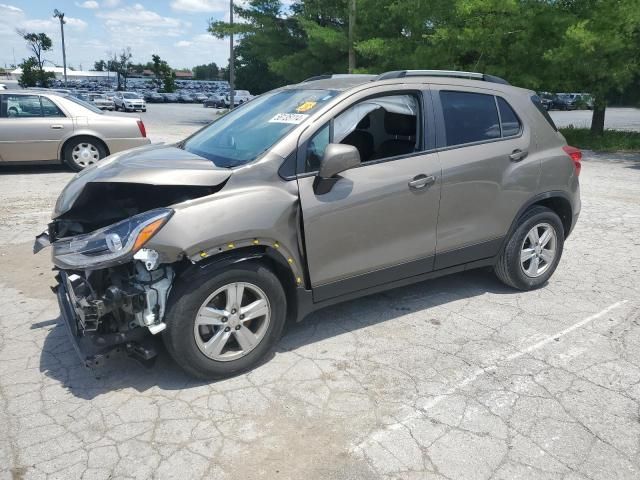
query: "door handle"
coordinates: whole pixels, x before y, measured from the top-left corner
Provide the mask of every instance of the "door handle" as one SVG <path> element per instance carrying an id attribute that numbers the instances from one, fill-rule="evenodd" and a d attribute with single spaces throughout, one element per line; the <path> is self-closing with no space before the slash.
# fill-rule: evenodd
<path id="1" fill-rule="evenodd" d="M 54 129 L 62 129 L 65 127 L 61 124 L 53 124 L 49 126 L 51 127 L 49 128 Z"/>
<path id="2" fill-rule="evenodd" d="M 515 149 L 509 156 L 510 160 L 516 162 L 520 161 L 527 157 L 528 153 L 526 150 Z"/>
<path id="3" fill-rule="evenodd" d="M 436 180 L 434 176 L 428 176 L 424 174 L 420 174 L 413 178 L 408 184 L 410 188 L 415 190 L 424 189 L 434 184 Z"/>

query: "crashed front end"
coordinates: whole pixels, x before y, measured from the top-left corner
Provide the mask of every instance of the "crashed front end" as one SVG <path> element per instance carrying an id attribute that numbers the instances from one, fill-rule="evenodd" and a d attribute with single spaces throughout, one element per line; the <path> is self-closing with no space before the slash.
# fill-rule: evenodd
<path id="1" fill-rule="evenodd" d="M 122 349 L 142 360 L 151 360 L 156 353 L 147 339 L 148 333 L 157 334 L 165 328 L 163 318 L 170 289 L 175 276 L 174 266 L 160 263 L 160 255 L 154 250 L 145 249 L 144 245 L 169 219 L 174 211 L 168 208 L 160 208 L 138 214 L 92 232 L 60 237 L 60 232 L 70 233 L 69 229 L 80 225 L 70 225 L 68 220 L 56 220 L 49 225 L 49 230 L 38 237 L 34 251 L 50 244 L 52 251 L 52 260 L 58 272 L 56 278 L 58 283 L 55 288 L 62 316 L 75 347 L 85 365 L 91 367 L 99 367 L 114 349 Z"/>
<path id="2" fill-rule="evenodd" d="M 173 216 L 176 205 L 216 193 L 223 187 L 231 174 L 229 169 L 216 168 L 212 162 L 173 146 L 153 145 L 118 153 L 81 172 L 72 179 L 58 198 L 48 230 L 36 238 L 34 254 L 49 246 L 57 274 L 56 292 L 62 316 L 77 350 L 86 366 L 99 366 L 113 349 L 121 349 L 144 360 L 150 360 L 155 354 L 148 339 L 150 333 L 157 334 L 166 328 L 163 320 L 171 285 L 185 263 L 173 252 L 168 254 L 144 246 Z"/>

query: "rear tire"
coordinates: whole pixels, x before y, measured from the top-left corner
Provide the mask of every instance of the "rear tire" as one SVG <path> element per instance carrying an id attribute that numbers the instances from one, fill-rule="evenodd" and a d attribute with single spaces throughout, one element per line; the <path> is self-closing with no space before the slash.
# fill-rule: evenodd
<path id="1" fill-rule="evenodd" d="M 518 221 L 516 227 L 507 242 L 494 268 L 497 277 L 506 285 L 524 291 L 536 289 L 544 285 L 553 274 L 562 256 L 564 240 L 564 228 L 558 215 L 548 208 L 541 206 L 535 206 L 526 212 Z"/>
<path id="2" fill-rule="evenodd" d="M 215 379 L 233 376 L 253 368 L 267 356 L 279 340 L 286 322 L 287 303 L 284 291 L 277 277 L 261 263 L 247 262 L 212 272 L 200 270 L 182 277 L 172 291 L 165 319 L 167 326 L 163 338 L 168 351 L 176 363 L 188 374 L 201 379 Z M 261 315 L 247 307 L 261 301 Z M 253 334 L 249 339 L 243 335 Z M 240 289 L 244 292 L 236 296 Z"/>
<path id="3" fill-rule="evenodd" d="M 84 136 L 80 136 L 71 139 L 64 147 L 64 160 L 71 169 L 75 171 L 80 171 L 87 167 L 96 163 L 107 156 L 107 150 L 103 143 L 96 138 Z"/>

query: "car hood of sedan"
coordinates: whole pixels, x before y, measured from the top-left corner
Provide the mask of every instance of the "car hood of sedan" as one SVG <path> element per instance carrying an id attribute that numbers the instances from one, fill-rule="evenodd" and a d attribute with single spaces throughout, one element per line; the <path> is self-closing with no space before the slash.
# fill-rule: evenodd
<path id="1" fill-rule="evenodd" d="M 172 145 L 150 145 L 115 154 L 80 172 L 68 183 L 58 198 L 53 214 L 54 219 L 70 210 L 87 185 L 91 183 L 118 183 L 166 186 L 216 187 L 224 183 L 233 174 L 231 169 L 218 167 L 211 161 Z"/>

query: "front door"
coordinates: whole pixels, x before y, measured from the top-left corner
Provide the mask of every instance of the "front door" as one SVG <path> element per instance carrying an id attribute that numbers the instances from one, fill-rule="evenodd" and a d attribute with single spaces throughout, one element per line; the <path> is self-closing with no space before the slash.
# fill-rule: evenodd
<path id="1" fill-rule="evenodd" d="M 320 301 L 427 272 L 433 269 L 436 240 L 436 224 L 439 206 L 441 169 L 437 153 L 427 151 L 425 147 L 424 103 L 420 91 L 363 99 L 353 104 L 318 130 L 310 139 L 300 146 L 304 151 L 306 175 L 298 176 L 308 266 L 315 301 Z M 317 194 L 313 187 L 316 170 L 327 143 L 343 143 L 355 146 L 360 154 L 362 165 L 344 172 L 328 193 Z"/>
<path id="2" fill-rule="evenodd" d="M 23 95 L 1 94 L 0 99 L 0 160 L 9 162 L 57 160 L 61 140 L 73 130 L 73 124 L 70 118 L 66 117 L 57 105 L 49 98 L 36 95 Z"/>

